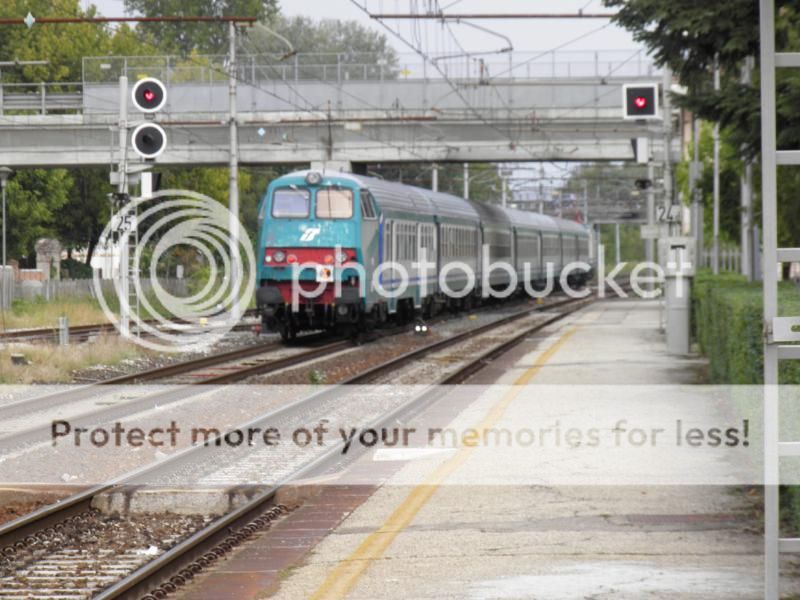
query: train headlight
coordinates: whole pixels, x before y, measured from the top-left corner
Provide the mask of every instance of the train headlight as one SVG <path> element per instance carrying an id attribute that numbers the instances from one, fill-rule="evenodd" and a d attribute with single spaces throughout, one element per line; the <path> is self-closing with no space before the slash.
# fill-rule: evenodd
<path id="1" fill-rule="evenodd" d="M 319 185 L 322 180 L 322 175 L 318 172 L 314 171 L 310 171 L 305 178 L 305 182 L 309 185 Z"/>
<path id="2" fill-rule="evenodd" d="M 285 260 L 286 256 L 284 252 L 280 250 L 278 250 L 273 253 L 273 259 L 277 262 L 282 262 Z"/>

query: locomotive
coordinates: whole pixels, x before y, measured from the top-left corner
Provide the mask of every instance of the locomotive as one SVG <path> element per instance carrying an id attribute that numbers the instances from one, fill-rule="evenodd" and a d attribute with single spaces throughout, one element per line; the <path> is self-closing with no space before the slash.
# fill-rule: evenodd
<path id="1" fill-rule="evenodd" d="M 582 224 L 531 212 L 505 208 L 385 180 L 348 173 L 306 170 L 288 174 L 270 182 L 259 208 L 258 264 L 256 301 L 265 331 L 278 331 L 284 340 L 293 339 L 299 331 L 336 329 L 355 332 L 378 326 L 389 320 L 400 321 L 428 317 L 444 309 L 467 309 L 491 294 L 506 295 L 528 286 L 544 287 L 548 277 L 548 262 L 556 276 L 571 262 L 569 284 L 582 285 L 592 276 L 593 264 L 590 255 L 590 231 Z M 486 268 L 502 263 L 505 268 Z"/>

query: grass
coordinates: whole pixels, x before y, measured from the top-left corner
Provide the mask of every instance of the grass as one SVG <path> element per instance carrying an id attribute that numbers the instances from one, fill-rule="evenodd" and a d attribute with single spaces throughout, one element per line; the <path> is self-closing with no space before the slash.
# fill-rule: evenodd
<path id="1" fill-rule="evenodd" d="M 90 342 L 65 346 L 21 344 L 11 344 L 0 348 L 0 384 L 72 383 L 74 372 L 95 365 L 116 365 L 125 360 L 150 355 L 151 352 L 116 336 L 101 336 Z M 22 354 L 29 363 L 25 365 L 13 365 L 11 359 L 11 354 Z"/>
<path id="2" fill-rule="evenodd" d="M 48 301 L 39 296 L 34 299 L 18 299 L 13 301 L 10 310 L 0 311 L 0 328 L 5 329 L 15 329 L 57 327 L 59 317 L 67 315 L 70 325 L 89 325 L 109 322 L 99 302 L 93 298 L 88 297 L 70 298 L 62 298 Z M 157 300 L 154 295 L 148 294 L 147 298 L 158 315 L 167 315 L 171 314 Z M 107 298 L 109 308 L 114 314 L 119 314 L 119 305 L 116 298 Z M 139 312 L 143 319 L 149 319 L 155 317 L 141 304 Z"/>
<path id="3" fill-rule="evenodd" d="M 7 329 L 57 327 L 59 317 L 64 316 L 68 317 L 70 325 L 84 325 L 108 322 L 98 302 L 90 298 L 70 298 L 48 301 L 38 298 L 29 300 L 13 300 L 11 310 L 0 311 L 0 326 Z"/>

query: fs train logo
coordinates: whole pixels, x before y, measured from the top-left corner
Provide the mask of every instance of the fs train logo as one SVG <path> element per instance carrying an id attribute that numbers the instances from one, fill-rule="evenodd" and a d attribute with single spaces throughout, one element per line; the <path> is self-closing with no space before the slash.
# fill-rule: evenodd
<path id="1" fill-rule="evenodd" d="M 303 233 L 300 237 L 298 241 L 307 242 L 313 241 L 321 231 L 321 227 L 308 227 Z"/>

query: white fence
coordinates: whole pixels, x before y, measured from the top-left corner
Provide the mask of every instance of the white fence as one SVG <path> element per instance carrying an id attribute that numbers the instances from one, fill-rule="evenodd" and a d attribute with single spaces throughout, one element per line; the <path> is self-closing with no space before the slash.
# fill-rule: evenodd
<path id="1" fill-rule="evenodd" d="M 70 298 L 95 298 L 94 284 L 92 279 L 34 281 L 12 281 L 13 274 L 9 268 L 4 275 L 0 273 L 0 303 L 3 309 L 9 309 L 14 299 L 34 299 L 39 297 L 47 301 Z M 184 296 L 188 293 L 185 279 L 160 279 L 159 284 L 169 293 L 176 296 Z M 113 297 L 114 293 L 114 280 L 101 280 L 101 288 L 106 298 Z M 142 290 L 146 293 L 152 289 L 152 282 L 148 279 L 142 279 L 141 284 Z"/>
<path id="2" fill-rule="evenodd" d="M 741 249 L 737 246 L 721 246 L 719 249 L 719 267 L 720 271 L 741 272 Z M 711 268 L 713 261 L 713 248 L 706 248 L 703 252 L 700 266 Z"/>

